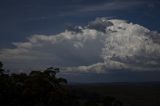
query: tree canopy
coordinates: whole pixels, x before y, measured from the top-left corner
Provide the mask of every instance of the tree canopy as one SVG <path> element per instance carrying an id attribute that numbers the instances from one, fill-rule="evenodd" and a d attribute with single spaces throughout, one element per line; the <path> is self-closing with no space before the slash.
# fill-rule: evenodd
<path id="1" fill-rule="evenodd" d="M 92 106 L 98 106 L 99 104 L 103 106 L 122 106 L 121 103 L 116 101 L 115 98 L 97 98 L 97 101 L 93 100 L 92 100 L 89 95 L 89 98 L 83 98 L 85 94 L 81 96 L 80 97 L 81 92 L 75 92 L 68 86 L 67 85 L 67 80 L 63 78 L 59 78 L 55 75 L 59 72 L 60 68 L 50 67 L 43 71 L 32 71 L 28 74 L 24 73 L 18 73 L 20 74 L 14 73 L 10 74 L 6 74 L 4 69 L 3 68 L 3 64 L 4 63 L 0 62 L 0 106 Z M 113 105 L 113 101 L 115 105 Z M 118 103 L 119 105 L 116 104 Z"/>

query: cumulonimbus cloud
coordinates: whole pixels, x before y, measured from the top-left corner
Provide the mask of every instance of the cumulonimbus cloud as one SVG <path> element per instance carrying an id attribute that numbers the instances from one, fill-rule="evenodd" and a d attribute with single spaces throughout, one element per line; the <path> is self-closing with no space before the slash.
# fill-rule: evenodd
<path id="1" fill-rule="evenodd" d="M 124 20 L 114 19 L 101 18 L 97 18 L 96 20 L 91 22 L 85 26 L 76 26 L 68 29 L 63 32 L 56 35 L 34 35 L 28 38 L 26 42 L 17 42 L 12 44 L 15 45 L 15 48 L 8 48 L 0 50 L 0 59 L 6 63 L 11 68 L 18 68 L 24 69 L 29 67 L 38 68 L 46 67 L 56 65 L 54 66 L 66 67 L 62 68 L 67 71 L 90 72 L 99 72 L 97 73 L 106 72 L 112 70 L 122 70 L 145 71 L 160 71 L 160 35 L 158 32 L 152 31 L 142 26 L 128 22 Z"/>

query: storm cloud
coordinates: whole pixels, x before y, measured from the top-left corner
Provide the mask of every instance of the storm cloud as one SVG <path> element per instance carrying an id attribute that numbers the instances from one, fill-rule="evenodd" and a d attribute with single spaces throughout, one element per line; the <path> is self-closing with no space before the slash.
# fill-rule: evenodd
<path id="1" fill-rule="evenodd" d="M 98 18 L 94 21 L 90 22 L 85 26 L 74 26 L 65 30 L 64 32 L 54 35 L 33 35 L 27 38 L 25 42 L 15 42 L 12 44 L 16 47 L 12 48 L 5 48 L 0 50 L 0 58 L 9 68 L 14 69 L 19 69 L 24 70 L 31 67 L 34 68 L 43 68 L 51 66 L 57 66 L 62 67 L 63 71 L 70 72 L 81 72 L 102 73 L 106 73 L 110 71 L 117 70 L 145 71 L 160 71 L 160 35 L 158 32 L 152 31 L 140 25 L 131 23 L 124 20 L 116 19 Z"/>

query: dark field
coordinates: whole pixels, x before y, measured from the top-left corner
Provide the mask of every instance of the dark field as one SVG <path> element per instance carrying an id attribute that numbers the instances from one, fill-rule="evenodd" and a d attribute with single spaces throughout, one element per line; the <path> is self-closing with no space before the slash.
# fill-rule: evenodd
<path id="1" fill-rule="evenodd" d="M 75 84 L 71 85 L 73 90 L 80 92 L 85 92 L 90 93 L 107 96 L 111 96 L 116 98 L 118 100 L 122 102 L 124 106 L 160 106 L 160 83 L 158 82 L 151 82 L 147 83 L 118 83 L 94 84 Z"/>

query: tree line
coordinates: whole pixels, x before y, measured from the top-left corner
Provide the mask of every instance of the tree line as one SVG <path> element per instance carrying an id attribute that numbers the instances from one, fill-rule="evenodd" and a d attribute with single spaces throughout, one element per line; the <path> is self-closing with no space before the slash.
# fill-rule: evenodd
<path id="1" fill-rule="evenodd" d="M 3 64 L 4 63 L 0 62 L 0 106 L 100 106 L 98 105 L 105 106 L 122 106 L 121 102 L 112 97 L 99 97 L 98 95 L 98 98 L 94 97 L 95 96 L 85 98 L 84 95 L 78 95 L 83 93 L 79 92 L 76 92 L 70 88 L 67 84 L 67 80 L 63 78 L 59 78 L 55 75 L 59 72 L 59 68 L 51 67 L 43 71 L 31 71 L 29 74 L 23 73 L 16 74 L 18 73 L 7 74 L 5 69 L 3 69 Z"/>

